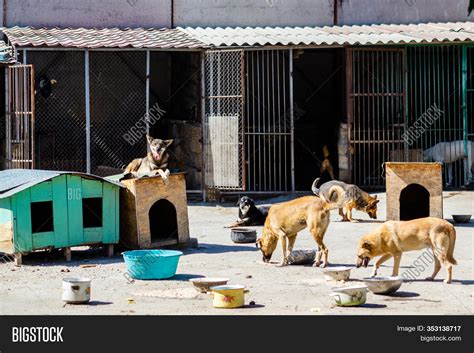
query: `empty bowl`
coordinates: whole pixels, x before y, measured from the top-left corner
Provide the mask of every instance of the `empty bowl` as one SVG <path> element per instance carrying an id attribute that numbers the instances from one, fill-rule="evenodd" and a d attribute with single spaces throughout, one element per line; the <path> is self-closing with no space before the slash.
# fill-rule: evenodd
<path id="1" fill-rule="evenodd" d="M 288 263 L 294 265 L 299 265 L 313 263 L 316 255 L 316 250 L 312 249 L 302 249 L 300 250 L 293 250 L 290 254 L 288 258 Z"/>
<path id="2" fill-rule="evenodd" d="M 193 278 L 189 280 L 193 285 L 195 289 L 202 293 L 206 293 L 206 292 L 210 291 L 210 287 L 224 285 L 230 280 L 227 278 L 213 278 L 205 277 L 203 278 Z"/>
<path id="3" fill-rule="evenodd" d="M 459 223 L 469 223 L 470 219 L 471 219 L 471 215 L 452 215 L 454 222 Z"/>
<path id="4" fill-rule="evenodd" d="M 338 266 L 336 267 L 330 267 L 323 269 L 323 273 L 326 280 L 331 281 L 331 280 L 342 281 L 340 280 L 345 281 L 349 279 L 350 275 L 351 267 L 342 266 Z"/>
<path id="5" fill-rule="evenodd" d="M 231 240 L 235 243 L 252 243 L 256 242 L 257 238 L 257 235 L 255 230 L 244 228 L 235 228 L 231 230 Z"/>
<path id="6" fill-rule="evenodd" d="M 363 279 L 369 290 L 375 294 L 392 294 L 398 290 L 401 286 L 403 282 L 402 277 L 398 276 L 394 277 L 368 277 Z"/>

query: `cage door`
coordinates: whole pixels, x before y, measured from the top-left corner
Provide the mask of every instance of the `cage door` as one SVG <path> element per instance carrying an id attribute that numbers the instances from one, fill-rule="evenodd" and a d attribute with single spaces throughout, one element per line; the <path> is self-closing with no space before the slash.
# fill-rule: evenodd
<path id="1" fill-rule="evenodd" d="M 7 76 L 7 101 L 6 124 L 6 168 L 11 169 L 15 168 L 34 169 L 34 70 L 32 65 L 13 65 L 8 67 Z"/>
<path id="2" fill-rule="evenodd" d="M 366 188 L 384 188 L 383 171 L 383 163 L 387 161 L 403 161 L 407 159 L 406 153 L 408 153 L 402 136 L 405 130 L 406 119 L 405 108 L 405 78 L 404 49 L 392 48 L 379 49 L 367 48 L 349 48 L 347 52 L 347 79 L 349 134 L 351 157 L 351 179 L 353 183 Z"/>
<path id="3" fill-rule="evenodd" d="M 243 150 L 243 81 L 243 50 L 208 50 L 203 57 L 203 77 L 204 107 L 203 126 L 204 148 L 205 180 L 206 188 L 224 190 L 242 190 L 244 185 Z"/>

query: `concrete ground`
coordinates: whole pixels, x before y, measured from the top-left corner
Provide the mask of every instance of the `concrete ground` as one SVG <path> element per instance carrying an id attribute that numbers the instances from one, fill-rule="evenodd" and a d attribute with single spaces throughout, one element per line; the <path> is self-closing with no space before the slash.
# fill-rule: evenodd
<path id="1" fill-rule="evenodd" d="M 320 269 L 309 266 L 297 266 L 279 267 L 262 264 L 260 254 L 253 244 L 238 245 L 231 242 L 229 230 L 222 227 L 235 219 L 238 211 L 235 206 L 219 206 L 203 204 L 189 204 L 190 234 L 199 239 L 199 248 L 187 250 L 181 259 L 176 276 L 170 280 L 154 281 L 130 281 L 124 276 L 125 266 L 120 255 L 110 258 L 104 257 L 99 251 L 73 251 L 73 262 L 65 263 L 59 255 L 47 256 L 44 252 L 25 257 L 23 267 L 15 267 L 12 262 L 0 263 L 0 314 L 93 314 L 143 314 L 147 315 L 178 314 L 230 315 L 234 314 L 255 315 L 338 315 L 451 314 L 472 315 L 474 311 L 473 298 L 474 272 L 473 250 L 474 222 L 457 227 L 457 241 L 454 255 L 458 262 L 453 271 L 453 283 L 449 285 L 443 283 L 445 272 L 441 270 L 436 281 L 430 282 L 422 280 L 432 272 L 432 264 L 417 266 L 414 262 L 424 253 L 420 251 L 403 254 L 400 275 L 405 271 L 420 272 L 418 277 L 404 283 L 394 296 L 381 296 L 368 293 L 366 304 L 361 307 L 343 308 L 334 306 L 330 296 L 331 288 L 341 283 L 327 283 Z M 362 234 L 377 226 L 379 221 L 368 220 L 367 214 L 355 212 L 355 216 L 364 220 L 357 224 L 341 223 L 337 211 L 333 211 L 325 240 L 330 252 L 329 259 L 331 265 L 354 265 L 357 243 Z M 187 279 L 196 276 L 229 277 L 232 284 L 245 284 L 250 291 L 246 296 L 246 304 L 253 300 L 256 304 L 233 310 L 214 309 L 209 295 L 195 293 Z M 92 302 L 88 305 L 64 305 L 61 299 L 61 279 L 67 276 L 86 276 L 92 279 Z M 444 215 L 449 220 L 453 214 L 474 213 L 474 192 L 459 192 L 448 192 L 444 194 Z M 315 248 L 315 243 L 306 229 L 298 237 L 295 248 Z M 354 284 L 371 272 L 367 269 L 352 269 L 351 277 Z M 385 219 L 385 194 L 380 194 L 379 220 Z M 392 263 L 391 259 L 381 268 L 380 275 L 390 275 Z M 279 246 L 272 260 L 279 260 L 281 254 Z M 81 264 L 98 265 L 90 268 L 81 268 Z M 257 227 L 260 236 L 262 227 Z"/>

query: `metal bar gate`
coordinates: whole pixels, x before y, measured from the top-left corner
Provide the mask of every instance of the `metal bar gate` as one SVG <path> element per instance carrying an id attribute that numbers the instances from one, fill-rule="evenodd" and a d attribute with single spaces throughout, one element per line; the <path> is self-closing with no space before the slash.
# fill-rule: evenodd
<path id="1" fill-rule="evenodd" d="M 20 168 L 31 169 L 35 167 L 34 158 L 34 119 L 35 115 L 34 82 L 34 70 L 32 65 L 13 65 L 8 67 L 7 78 L 7 101 L 6 124 L 6 168 Z"/>
<path id="2" fill-rule="evenodd" d="M 352 182 L 366 188 L 380 188 L 384 186 L 382 165 L 386 161 L 403 161 L 405 157 L 405 148 L 402 136 L 405 126 L 405 76 L 404 49 L 393 48 L 387 49 L 357 48 L 349 48 L 347 52 L 347 90 L 349 125 L 349 136 L 351 156 L 350 160 L 352 173 Z"/>

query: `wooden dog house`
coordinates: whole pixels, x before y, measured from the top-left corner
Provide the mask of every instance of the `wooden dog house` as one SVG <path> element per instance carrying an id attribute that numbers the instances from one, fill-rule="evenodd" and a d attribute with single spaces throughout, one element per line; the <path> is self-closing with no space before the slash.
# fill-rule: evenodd
<path id="1" fill-rule="evenodd" d="M 169 176 L 168 181 L 165 183 L 161 176 L 144 176 L 139 178 L 120 180 L 127 187 L 121 191 L 122 216 L 121 221 L 121 242 L 125 247 L 139 249 L 157 248 L 163 246 L 181 244 L 187 245 L 190 241 L 186 191 L 185 173 L 174 173 Z"/>
<path id="2" fill-rule="evenodd" d="M 66 261 L 69 261 L 71 256 L 70 247 L 94 244 L 108 244 L 109 255 L 113 255 L 113 245 L 119 242 L 119 194 L 120 184 L 112 181 L 108 181 L 94 175 L 79 173 L 38 170 L 11 169 L 0 172 L 0 251 L 9 254 L 15 254 L 17 264 L 21 264 L 21 255 L 36 250 L 42 249 L 61 248 L 65 250 Z"/>
<path id="3" fill-rule="evenodd" d="M 385 164 L 387 207 L 387 220 L 407 220 L 431 216 L 434 217 L 443 218 L 442 177 L 442 163 L 431 163 L 413 162 L 409 163 L 401 162 L 386 162 Z"/>

